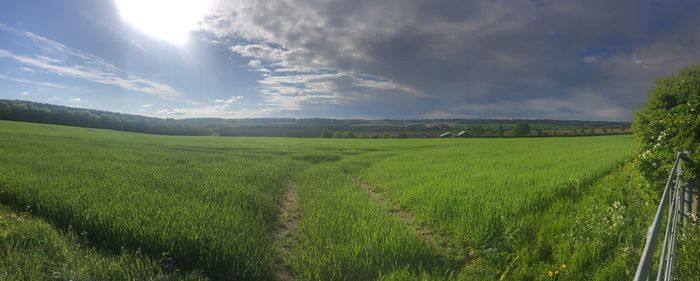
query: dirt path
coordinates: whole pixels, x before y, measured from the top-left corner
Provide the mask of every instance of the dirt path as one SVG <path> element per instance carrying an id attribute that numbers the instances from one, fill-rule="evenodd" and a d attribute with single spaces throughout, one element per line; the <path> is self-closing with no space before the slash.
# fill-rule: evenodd
<path id="1" fill-rule="evenodd" d="M 296 280 L 296 275 L 287 261 L 293 248 L 296 244 L 296 240 L 295 236 L 298 231 L 299 220 L 298 209 L 298 196 L 295 184 L 289 184 L 281 206 L 279 212 L 279 219 L 276 228 L 275 234 L 273 238 L 273 245 L 277 252 L 277 258 L 275 262 L 276 279 L 282 281 L 291 281 Z"/>
<path id="2" fill-rule="evenodd" d="M 382 194 L 378 192 L 376 188 L 365 182 L 362 182 L 362 188 L 366 190 L 370 197 L 378 202 L 383 206 L 388 209 L 403 223 L 411 227 L 419 237 L 429 244 L 457 267 L 468 266 L 476 260 L 475 254 L 471 249 L 456 246 L 449 243 L 451 240 L 445 235 L 432 231 L 424 225 L 417 221 L 411 212 L 400 208 L 393 203 Z"/>
<path id="3" fill-rule="evenodd" d="M 383 206 L 390 210 L 400 221 L 414 229 L 414 230 L 418 236 L 435 248 L 438 248 L 438 244 L 435 236 L 427 229 L 422 225 L 417 223 L 412 213 L 397 207 L 386 199 L 383 194 L 377 191 L 375 187 L 372 186 L 365 182 L 362 182 L 362 187 L 370 196 L 372 198 Z"/>
<path id="4" fill-rule="evenodd" d="M 462 266 L 471 264 L 475 259 L 474 253 L 470 250 L 457 247 L 449 244 L 451 240 L 445 235 L 432 231 L 426 226 L 418 222 L 413 214 L 407 210 L 403 209 L 399 207 L 388 199 L 373 186 L 363 181 L 360 186 L 368 193 L 370 197 L 389 210 L 397 218 L 402 222 L 412 228 L 417 235 L 457 266 Z"/>

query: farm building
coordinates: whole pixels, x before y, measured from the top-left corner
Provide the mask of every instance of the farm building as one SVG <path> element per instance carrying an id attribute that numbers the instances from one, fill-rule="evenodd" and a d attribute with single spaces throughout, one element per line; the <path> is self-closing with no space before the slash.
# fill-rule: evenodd
<path id="1" fill-rule="evenodd" d="M 450 132 L 446 132 L 442 134 L 438 137 L 443 138 L 450 138 L 456 136 L 452 133 Z"/>
<path id="2" fill-rule="evenodd" d="M 460 137 L 467 137 L 468 135 L 466 131 L 462 131 L 460 132 L 455 136 Z"/>

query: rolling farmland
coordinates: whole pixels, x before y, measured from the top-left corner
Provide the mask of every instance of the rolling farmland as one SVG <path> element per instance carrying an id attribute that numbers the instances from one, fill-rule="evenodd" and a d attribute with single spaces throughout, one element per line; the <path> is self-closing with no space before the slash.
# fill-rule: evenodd
<path id="1" fill-rule="evenodd" d="M 71 233 L 77 233 L 107 261 L 136 250 L 144 256 L 130 257 L 180 279 L 171 269 L 215 280 L 422 280 L 548 280 L 547 272 L 553 267 L 576 280 L 628 276 L 624 268 L 634 263 L 646 220 L 629 218 L 648 214 L 654 206 L 629 210 L 639 197 L 653 197 L 653 191 L 637 188 L 627 179 L 626 162 L 631 156 L 633 136 L 571 137 L 567 138 L 354 140 L 348 139 L 242 138 L 159 136 L 39 124 L 0 121 L 0 204 L 52 223 L 70 241 Z M 624 238 L 591 244 L 579 239 L 614 235 Z M 1 241 L 8 258 L 22 246 Z M 602 226 L 612 224 L 617 212 L 629 212 L 612 229 Z M 592 210 L 614 208 L 612 215 L 602 217 Z M 21 265 L 0 262 L 4 270 Z M 167 262 L 154 265 L 152 261 L 164 257 Z M 615 261 L 611 266 L 598 266 L 608 260 Z"/>

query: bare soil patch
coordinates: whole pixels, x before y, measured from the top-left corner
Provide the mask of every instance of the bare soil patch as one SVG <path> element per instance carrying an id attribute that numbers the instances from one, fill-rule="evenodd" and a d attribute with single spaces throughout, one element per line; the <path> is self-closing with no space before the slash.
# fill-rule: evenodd
<path id="1" fill-rule="evenodd" d="M 296 280 L 296 275 L 287 261 L 297 241 L 295 236 L 298 232 L 299 221 L 298 206 L 298 196 L 295 184 L 289 184 L 281 205 L 279 212 L 279 217 L 275 233 L 273 237 L 273 244 L 278 253 L 275 263 L 276 276 L 277 280 L 284 281 L 291 281 Z"/>

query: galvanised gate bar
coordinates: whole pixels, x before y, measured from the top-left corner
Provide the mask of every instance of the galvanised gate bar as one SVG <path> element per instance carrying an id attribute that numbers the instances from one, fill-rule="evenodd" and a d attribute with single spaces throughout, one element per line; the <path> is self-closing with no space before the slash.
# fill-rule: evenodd
<path id="1" fill-rule="evenodd" d="M 663 280 L 668 281 L 673 280 L 674 266 L 676 258 L 676 249 L 677 237 L 680 225 L 689 219 L 691 212 L 692 188 L 689 182 L 685 182 L 682 177 L 683 169 L 684 164 L 689 161 L 690 151 L 678 153 L 664 189 L 661 201 L 658 207 L 654 220 L 648 230 L 646 243 L 633 281 Z M 652 270 L 653 256 L 656 249 L 663 218 L 666 207 L 668 207 L 665 228 L 665 233 L 661 248 L 661 253 L 656 278 L 652 279 Z"/>

